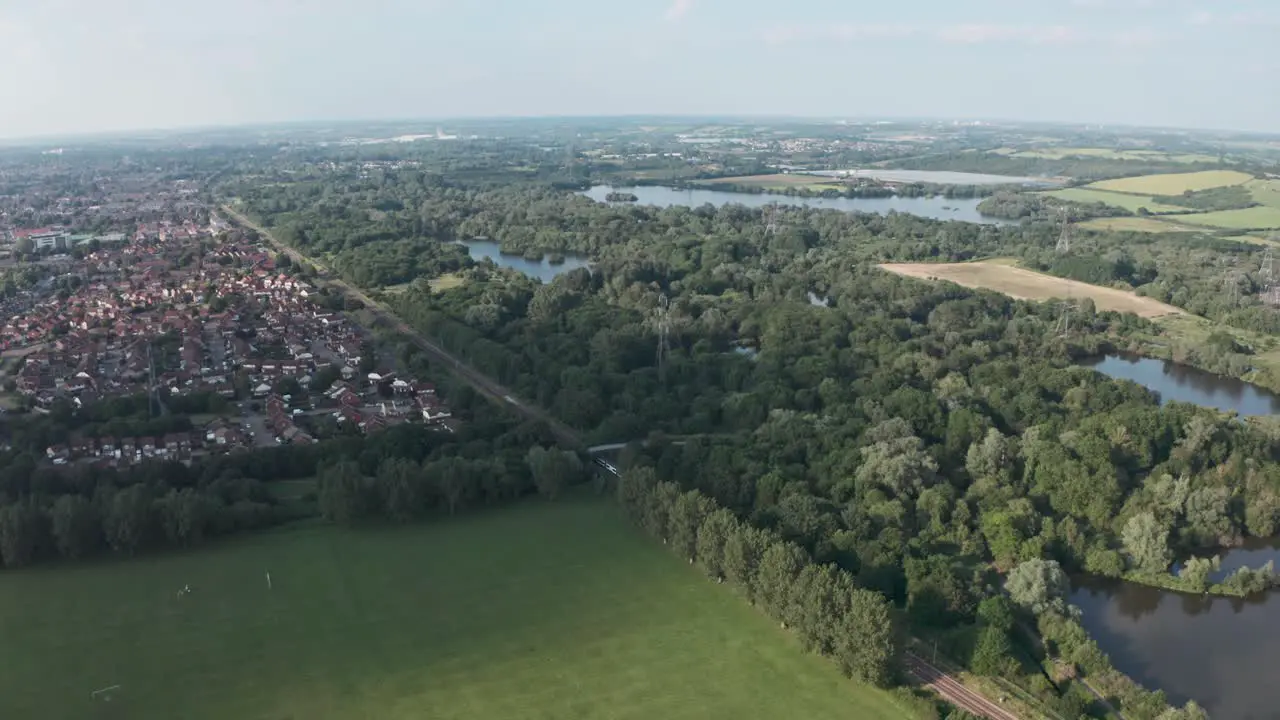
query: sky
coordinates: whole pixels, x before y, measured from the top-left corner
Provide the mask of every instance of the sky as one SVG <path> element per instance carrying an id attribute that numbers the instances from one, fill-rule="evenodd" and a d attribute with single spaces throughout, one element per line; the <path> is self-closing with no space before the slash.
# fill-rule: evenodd
<path id="1" fill-rule="evenodd" d="M 918 117 L 1080 122 L 1280 132 L 1280 55 L 1272 51 L 1280 34 L 1280 3 L 1275 0 L 743 0 L 99 0 L 0 0 L 0 138 L 292 121 L 571 115 L 779 115 L 847 118 Z"/>

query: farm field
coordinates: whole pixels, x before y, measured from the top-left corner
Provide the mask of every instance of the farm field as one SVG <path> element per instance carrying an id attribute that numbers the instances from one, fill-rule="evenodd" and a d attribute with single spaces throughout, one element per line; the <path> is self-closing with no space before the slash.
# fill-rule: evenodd
<path id="1" fill-rule="evenodd" d="M 1184 225 L 1180 225 L 1175 222 L 1141 217 L 1117 217 L 1115 218 L 1096 218 L 1074 224 L 1078 227 L 1085 229 L 1097 231 L 1119 231 L 1156 233 L 1173 232 L 1198 231 L 1203 229 Z"/>
<path id="2" fill-rule="evenodd" d="M 1129 292 L 1056 277 L 1001 263 L 973 262 L 969 263 L 923 263 L 883 264 L 879 266 L 887 271 L 914 278 L 947 280 L 966 287 L 990 289 L 1020 299 L 1041 301 L 1056 298 L 1092 298 L 1098 309 L 1135 313 L 1143 317 L 1151 318 L 1184 313 L 1181 309 Z"/>
<path id="3" fill-rule="evenodd" d="M 1186 191 L 1197 191 L 1220 187 L 1244 184 L 1254 179 L 1252 175 L 1242 172 L 1226 170 L 1215 170 L 1189 173 L 1159 174 L 1101 181 L 1085 186 L 1090 189 L 1141 195 L 1148 197 L 1155 195 L 1179 195 Z"/>
<path id="4" fill-rule="evenodd" d="M 890 694 L 845 680 L 832 663 L 802 651 L 792 637 L 724 586 L 718 586 L 625 523 L 611 501 L 583 497 L 552 503 L 536 501 L 418 526 L 350 531 L 323 525 L 296 526 L 210 546 L 192 553 L 0 573 L 0 718 L 134 718 L 376 718 L 382 719 L 641 718 L 760 720 L 785 717 L 870 719 L 908 717 Z M 91 691 L 114 685 L 110 701 L 90 698 Z M 175 592 L 189 583 L 193 592 L 179 598 Z"/>
<path id="5" fill-rule="evenodd" d="M 1246 187 L 1250 190 L 1254 201 L 1266 206 L 1280 208 L 1280 180 L 1255 180 L 1246 183 Z"/>
<path id="6" fill-rule="evenodd" d="M 1187 224 L 1215 228 L 1241 230 L 1268 229 L 1280 229 L 1280 207 L 1256 206 L 1248 208 L 1179 216 L 1177 221 Z"/>
<path id="7" fill-rule="evenodd" d="M 1241 235 L 1226 237 L 1222 239 L 1243 243 L 1264 246 L 1280 246 L 1280 237 L 1273 239 L 1269 237 L 1258 235 L 1249 235 Z"/>
<path id="8" fill-rule="evenodd" d="M 1093 203 L 1100 202 L 1112 206 L 1122 208 L 1131 212 L 1136 212 L 1139 208 L 1144 207 L 1153 214 L 1160 214 L 1186 212 L 1188 208 L 1162 204 L 1155 201 L 1150 197 L 1124 194 L 1093 189 L 1090 187 L 1080 188 L 1069 188 L 1046 192 L 1046 195 L 1064 200 L 1083 203 Z"/>

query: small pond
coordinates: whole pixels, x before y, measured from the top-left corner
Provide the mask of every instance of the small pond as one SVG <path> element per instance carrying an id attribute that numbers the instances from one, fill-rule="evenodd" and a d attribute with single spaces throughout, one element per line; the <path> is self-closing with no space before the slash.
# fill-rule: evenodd
<path id="1" fill-rule="evenodd" d="M 537 261 L 528 259 L 518 254 L 502 254 L 496 241 L 477 239 L 458 243 L 465 246 L 471 258 L 477 262 L 487 259 L 501 267 L 514 269 L 529 277 L 545 283 L 562 274 L 578 268 L 589 267 L 589 262 L 585 257 L 563 252 L 564 262 L 553 264 L 550 259 L 551 255 L 547 254 Z"/>

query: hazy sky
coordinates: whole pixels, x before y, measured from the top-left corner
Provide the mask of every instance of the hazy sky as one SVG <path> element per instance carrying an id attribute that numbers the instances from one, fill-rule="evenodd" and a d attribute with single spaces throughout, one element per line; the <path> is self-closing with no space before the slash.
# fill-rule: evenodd
<path id="1" fill-rule="evenodd" d="M 267 121 L 511 115 L 716 114 L 973 117 L 1234 128 L 1280 132 L 1280 0 L 1247 0 L 677 0 L 0 0 L 0 137 Z"/>

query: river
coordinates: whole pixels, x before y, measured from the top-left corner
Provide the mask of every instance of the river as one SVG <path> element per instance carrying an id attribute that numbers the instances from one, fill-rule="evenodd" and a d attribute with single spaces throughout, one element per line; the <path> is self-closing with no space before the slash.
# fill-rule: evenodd
<path id="1" fill-rule="evenodd" d="M 1170 699 L 1183 703 L 1194 698 L 1217 720 L 1249 720 L 1280 717 L 1280 683 L 1273 683 L 1275 668 L 1280 665 L 1280 604 L 1275 593 L 1245 600 L 1180 594 L 1135 584 L 1095 578 L 1077 578 L 1071 602 L 1081 608 L 1083 624 L 1118 669 L 1148 687 L 1162 689 Z M 1162 401 L 1180 400 L 1246 415 L 1280 413 L 1280 398 L 1269 391 L 1242 381 L 1159 360 L 1113 355 L 1084 364 L 1113 377 L 1132 380 L 1160 393 Z M 1258 567 L 1273 559 L 1280 565 L 1280 543 L 1276 540 L 1252 540 L 1243 547 L 1224 552 L 1218 578 L 1241 566 Z"/>
<path id="2" fill-rule="evenodd" d="M 761 207 L 771 204 L 841 210 L 847 212 L 886 214 L 893 211 L 940 220 L 952 220 L 995 225 L 1017 223 L 981 215 L 976 208 L 983 198 L 904 197 L 896 196 L 882 198 L 808 197 L 763 193 L 759 194 L 700 189 L 679 189 L 661 186 L 614 187 L 598 185 L 581 194 L 603 203 L 607 194 L 615 190 L 635 194 L 639 203 L 664 207 L 677 206 L 697 207 L 708 203 L 716 206 L 739 204 L 749 207 Z"/>
<path id="3" fill-rule="evenodd" d="M 589 262 L 585 257 L 568 253 L 562 253 L 565 259 L 564 263 L 554 264 L 550 262 L 550 254 L 546 254 L 540 261 L 529 260 L 518 254 L 503 254 L 496 241 L 476 239 L 458 243 L 466 247 L 469 255 L 474 261 L 490 260 L 501 267 L 514 269 L 531 278 L 535 278 L 544 283 L 552 281 L 555 277 L 580 267 L 589 267 Z"/>

